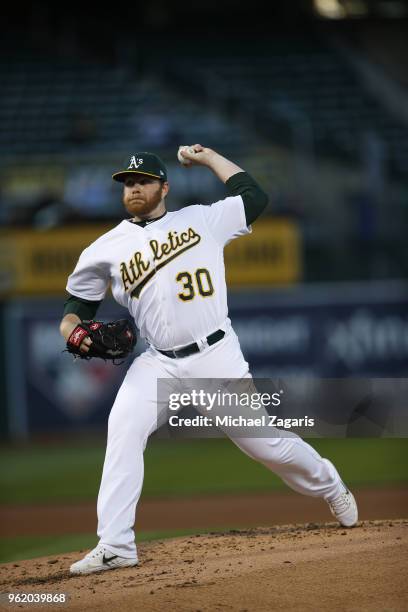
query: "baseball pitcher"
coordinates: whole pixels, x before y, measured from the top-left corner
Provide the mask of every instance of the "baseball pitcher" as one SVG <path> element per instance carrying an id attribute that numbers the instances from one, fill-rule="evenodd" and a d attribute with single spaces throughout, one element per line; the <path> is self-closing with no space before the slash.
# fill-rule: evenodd
<path id="1" fill-rule="evenodd" d="M 251 226 L 267 205 L 267 196 L 248 173 L 212 149 L 196 144 L 181 148 L 178 155 L 181 164 L 202 166 L 213 172 L 225 185 L 226 198 L 210 205 L 195 205 L 173 212 L 166 211 L 166 199 L 169 189 L 167 170 L 160 158 L 150 152 L 137 152 L 130 155 L 125 167 L 113 174 L 113 179 L 123 184 L 123 204 L 128 216 L 114 228 L 101 236 L 83 251 L 67 283 L 68 296 L 60 329 L 69 351 L 82 358 L 102 357 L 106 359 L 119 359 L 129 354 L 135 343 L 135 329 L 127 320 L 105 324 L 93 319 L 110 285 L 114 300 L 128 309 L 140 336 L 146 340 L 148 348 L 132 362 L 120 387 L 109 417 L 107 447 L 97 505 L 99 542 L 91 552 L 71 566 L 71 574 L 83 574 L 136 565 L 138 561 L 133 528 L 136 509 L 143 485 L 143 455 L 148 439 L 158 425 L 157 379 L 168 379 L 171 384 L 184 379 L 235 379 L 252 378 L 228 316 L 223 249 L 228 242 L 252 232 Z M 232 441 L 245 453 L 280 476 L 288 486 L 299 493 L 324 498 L 333 514 L 343 526 L 351 527 L 357 523 L 357 507 L 353 496 L 343 483 L 333 464 L 319 454 L 299 437 L 294 435 L 281 437 L 236 438 Z"/>

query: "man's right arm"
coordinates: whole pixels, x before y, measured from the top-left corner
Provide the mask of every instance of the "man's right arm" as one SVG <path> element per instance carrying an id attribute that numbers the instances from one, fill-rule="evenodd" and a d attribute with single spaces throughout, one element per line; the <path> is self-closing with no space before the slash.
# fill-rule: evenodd
<path id="1" fill-rule="evenodd" d="M 241 195 L 243 202 L 247 226 L 250 226 L 260 215 L 266 207 L 268 203 L 268 197 L 255 180 L 244 170 L 233 162 L 224 157 L 212 149 L 204 147 L 198 143 L 193 146 L 195 153 L 193 154 L 186 150 L 181 151 L 182 156 L 190 161 L 192 165 L 200 165 L 208 167 L 226 186 L 230 196 L 234 196 Z"/>

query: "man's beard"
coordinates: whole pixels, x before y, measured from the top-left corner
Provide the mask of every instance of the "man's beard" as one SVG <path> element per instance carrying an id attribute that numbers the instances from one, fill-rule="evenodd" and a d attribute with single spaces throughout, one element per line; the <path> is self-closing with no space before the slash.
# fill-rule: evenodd
<path id="1" fill-rule="evenodd" d="M 158 186 L 157 192 L 152 195 L 148 201 L 145 200 L 143 196 L 141 196 L 140 201 L 138 197 L 137 200 L 131 198 L 127 198 L 124 202 L 125 207 L 129 214 L 139 217 L 148 215 L 154 210 L 155 210 L 162 200 L 162 188 Z M 131 203 L 136 201 L 143 202 L 143 204 L 135 208 Z M 128 205 L 125 203 L 128 202 Z"/>

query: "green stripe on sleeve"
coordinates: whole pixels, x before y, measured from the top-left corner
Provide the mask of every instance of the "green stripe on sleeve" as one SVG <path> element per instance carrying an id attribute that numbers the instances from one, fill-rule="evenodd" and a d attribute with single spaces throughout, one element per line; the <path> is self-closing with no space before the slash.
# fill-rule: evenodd
<path id="1" fill-rule="evenodd" d="M 90 301 L 82 299 L 70 294 L 64 305 L 64 309 L 63 316 L 67 315 L 72 313 L 77 315 L 81 320 L 90 320 L 94 319 L 96 313 L 102 301 Z"/>
<path id="2" fill-rule="evenodd" d="M 239 172 L 229 178 L 225 183 L 228 191 L 228 194 L 232 196 L 241 195 L 244 204 L 246 220 L 248 226 L 256 220 L 266 207 L 268 203 L 268 196 L 254 179 L 247 172 Z"/>

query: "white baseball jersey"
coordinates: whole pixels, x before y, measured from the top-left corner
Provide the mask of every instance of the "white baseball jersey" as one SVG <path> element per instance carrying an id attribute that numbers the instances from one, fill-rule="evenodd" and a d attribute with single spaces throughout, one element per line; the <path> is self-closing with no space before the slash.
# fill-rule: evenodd
<path id="1" fill-rule="evenodd" d="M 98 499 L 98 534 L 101 546 L 113 555 L 137 561 L 137 553 L 134 530 L 135 512 L 142 489 L 144 473 L 143 454 L 148 438 L 159 425 L 159 416 L 166 407 L 166 401 L 158 398 L 158 380 L 165 378 L 172 388 L 185 390 L 185 379 L 251 379 L 250 374 L 236 335 L 228 320 L 223 248 L 230 240 L 251 231 L 246 224 L 245 212 L 241 195 L 214 203 L 210 206 L 196 205 L 172 212 L 141 227 L 126 219 L 91 244 L 81 255 L 74 271 L 68 279 L 67 289 L 72 295 L 91 301 L 99 301 L 103 299 L 110 284 L 115 301 L 129 309 L 142 336 L 152 345 L 131 362 L 109 415 L 107 447 Z M 292 489 L 305 494 L 333 499 L 344 493 L 344 487 L 334 466 L 293 433 L 270 437 L 235 437 L 228 433 L 239 448 L 280 476 Z M 201 340 L 219 328 L 226 330 L 224 338 L 208 347 L 201 343 L 200 351 L 182 358 L 169 358 L 154 349 L 173 350 Z M 80 564 L 87 566 L 87 556 Z M 201 414 L 207 411 L 201 406 Z"/>
<path id="2" fill-rule="evenodd" d="M 175 212 L 167 212 L 164 216 L 141 227 L 125 219 L 111 230 L 100 237 L 82 252 L 74 272 L 69 276 L 66 289 L 72 295 L 89 301 L 99 301 L 103 299 L 109 286 L 116 301 L 128 309 L 134 320 L 142 338 L 157 348 L 165 350 L 172 350 L 200 340 L 220 328 L 224 329 L 229 325 L 223 249 L 228 242 L 251 231 L 247 226 L 242 196 L 233 196 L 209 205 L 193 205 Z"/>

